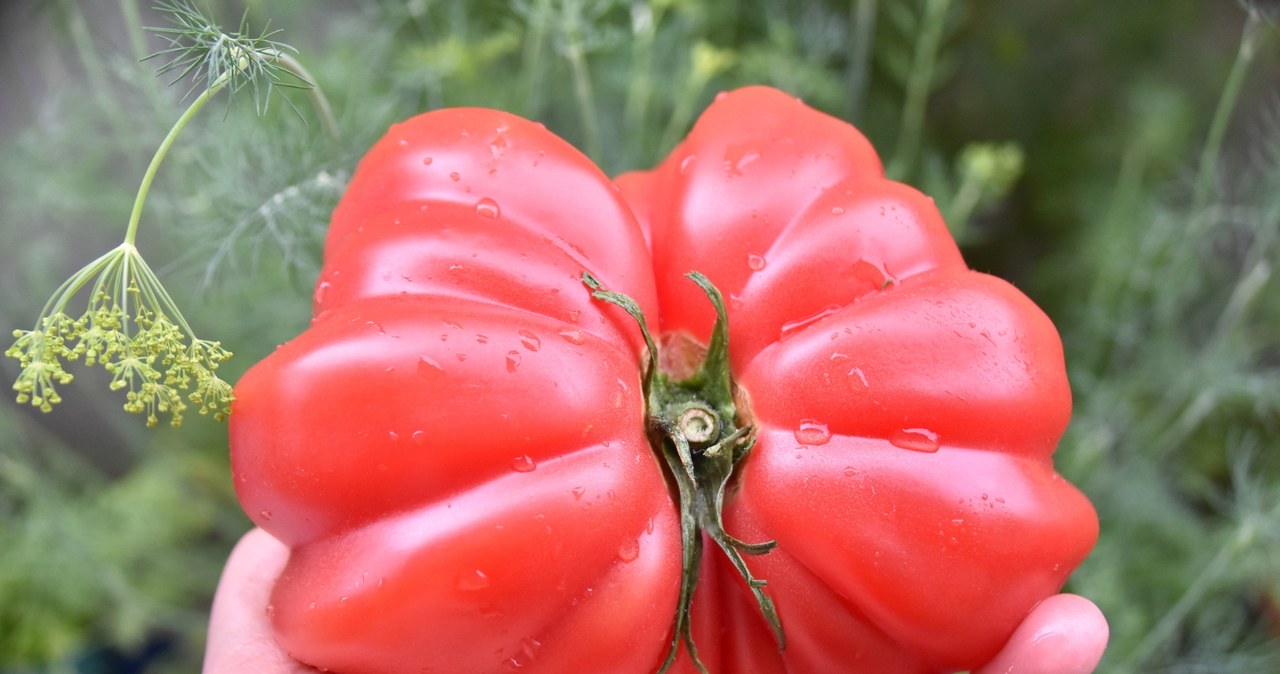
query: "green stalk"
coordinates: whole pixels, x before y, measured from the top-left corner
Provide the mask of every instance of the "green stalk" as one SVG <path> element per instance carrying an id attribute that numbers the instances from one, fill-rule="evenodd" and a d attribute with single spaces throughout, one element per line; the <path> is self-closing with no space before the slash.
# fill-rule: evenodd
<path id="1" fill-rule="evenodd" d="M 601 151 L 601 139 L 593 92 L 581 34 L 581 19 L 576 9 L 571 19 L 566 18 L 565 35 L 565 55 L 571 67 L 575 97 L 579 111 L 579 117 L 584 129 L 584 143 L 587 155 L 597 162 L 602 162 Z"/>
<path id="2" fill-rule="evenodd" d="M 148 55 L 146 48 L 142 24 L 136 0 L 120 0 L 121 13 L 128 35 L 134 59 L 139 62 L 145 60 Z M 157 89 L 153 87 L 141 87 L 157 118 L 162 117 L 167 109 Z"/>
<path id="3" fill-rule="evenodd" d="M 134 58 L 140 61 L 147 56 L 144 37 L 141 28 L 142 24 L 135 0 L 120 0 L 121 11 L 132 48 L 134 52 Z"/>
<path id="4" fill-rule="evenodd" d="M 771 597 L 765 593 L 766 580 L 754 577 L 743 556 L 764 555 L 774 548 L 777 542 L 747 543 L 725 532 L 722 519 L 724 492 L 736 465 L 745 458 L 755 440 L 753 426 L 739 426 L 728 348 L 727 314 L 721 293 L 698 271 L 685 275 L 700 287 L 716 310 L 717 317 L 704 359 L 696 372 L 685 380 L 674 380 L 657 366 L 662 360 L 639 306 L 626 295 L 602 289 L 596 279 L 584 271 L 583 280 L 595 299 L 617 305 L 635 318 L 649 349 L 649 361 L 643 381 L 651 442 L 656 455 L 662 457 L 679 491 L 682 550 L 682 578 L 674 621 L 671 646 L 658 671 L 663 674 L 674 664 L 681 642 L 685 645 L 694 666 L 703 674 L 708 671 L 699 658 L 692 634 L 690 613 L 706 538 L 716 544 L 742 577 L 772 631 L 779 650 L 785 649 L 786 641 L 780 618 Z"/>
<path id="5" fill-rule="evenodd" d="M 870 55 L 873 49 L 877 8 L 877 0 L 854 0 L 850 6 L 850 19 L 851 29 L 848 74 L 849 106 L 850 120 L 855 123 L 861 121 L 868 89 L 870 72 Z"/>
<path id="6" fill-rule="evenodd" d="M 286 52 L 279 50 L 272 49 L 262 52 L 274 59 L 309 85 L 307 89 L 313 105 L 319 117 L 329 139 L 335 148 L 340 147 L 340 134 L 329 101 L 310 73 L 301 63 Z"/>
<path id="7" fill-rule="evenodd" d="M 637 2 L 632 10 L 633 38 L 631 48 L 631 59 L 624 113 L 625 136 L 628 140 L 628 164 L 641 165 L 653 162 L 653 157 L 643 155 L 646 149 L 644 141 L 649 105 L 654 89 L 653 66 L 653 49 L 656 37 L 657 27 L 661 20 L 662 7 L 655 8 L 648 2 Z"/>
<path id="8" fill-rule="evenodd" d="M 1239 98 L 1245 78 L 1257 52 L 1263 21 L 1258 13 L 1250 11 L 1246 20 L 1236 57 L 1213 116 L 1205 145 L 1202 152 L 1197 175 L 1192 212 L 1199 212 L 1206 205 L 1211 193 L 1227 127 Z"/>
<path id="9" fill-rule="evenodd" d="M 171 128 L 154 155 L 144 175 L 132 209 L 123 244 L 136 249 L 136 235 L 144 203 L 159 167 L 179 134 L 212 97 L 230 82 L 232 71 L 227 71 L 207 87 L 191 104 L 183 113 Z"/>
<path id="10" fill-rule="evenodd" d="M 529 32 L 525 40 L 523 57 L 524 73 L 523 79 L 525 87 L 523 98 L 524 113 L 527 118 L 536 119 L 542 116 L 542 100 L 545 46 L 546 42 L 546 28 L 550 21 L 550 0 L 536 0 L 535 8 L 527 20 Z"/>
<path id="11" fill-rule="evenodd" d="M 130 138 L 129 127 L 116 100 L 104 86 L 108 82 L 108 77 L 103 67 L 103 61 L 96 53 L 93 40 L 89 33 L 86 20 L 82 12 L 75 4 L 68 3 L 68 25 L 71 35 L 71 40 L 94 96 L 97 100 L 99 109 L 104 113 L 113 132 L 118 138 Z"/>
<path id="12" fill-rule="evenodd" d="M 933 80 L 945 26 L 950 0 L 925 0 L 925 7 L 916 44 L 901 117 L 899 136 L 893 159 L 889 163 L 888 175 L 897 180 L 904 180 L 911 177 L 918 157 L 925 118 L 926 107 Z"/>
<path id="13" fill-rule="evenodd" d="M 579 43 L 573 43 L 569 47 L 567 56 L 573 72 L 575 97 L 579 108 L 580 118 L 584 127 L 586 153 L 597 161 L 601 161 L 601 140 L 598 121 L 594 103 L 594 97 L 584 53 Z"/>
<path id="14" fill-rule="evenodd" d="M 1238 553 L 1248 548 L 1253 542 L 1254 528 L 1246 523 L 1236 530 L 1235 534 L 1206 565 L 1178 599 L 1147 634 L 1126 660 L 1124 669 L 1128 671 L 1147 671 L 1149 660 L 1159 651 L 1164 648 L 1201 599 L 1229 570 Z"/>

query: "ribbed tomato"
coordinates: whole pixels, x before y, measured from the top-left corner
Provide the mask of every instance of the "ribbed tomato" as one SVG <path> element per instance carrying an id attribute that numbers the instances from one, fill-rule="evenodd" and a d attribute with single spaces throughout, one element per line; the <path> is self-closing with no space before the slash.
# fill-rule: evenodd
<path id="1" fill-rule="evenodd" d="M 1053 470 L 1052 453 L 1070 415 L 1070 399 L 1059 336 L 1046 316 L 1010 284 L 967 268 L 930 198 L 885 177 L 873 148 L 855 129 L 773 89 L 750 88 L 720 95 L 660 168 L 611 181 L 581 154 L 539 125 L 499 111 L 457 108 L 424 114 L 392 127 L 363 160 L 332 220 L 311 328 L 255 366 L 238 384 L 230 431 L 238 497 L 253 520 L 293 548 L 270 605 L 278 641 L 302 661 L 338 672 L 655 672 L 679 646 L 672 671 L 696 671 L 688 645 L 711 672 L 941 672 L 972 668 L 991 658 L 1035 603 L 1057 591 L 1097 538 L 1097 519 L 1087 500 Z M 653 349 L 633 315 L 656 329 Z"/>

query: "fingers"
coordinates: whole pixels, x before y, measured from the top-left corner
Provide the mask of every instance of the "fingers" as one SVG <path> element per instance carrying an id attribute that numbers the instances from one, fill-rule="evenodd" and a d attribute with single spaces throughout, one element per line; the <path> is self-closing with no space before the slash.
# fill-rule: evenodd
<path id="1" fill-rule="evenodd" d="M 1092 674 L 1105 649 L 1109 635 L 1108 625 L 1100 610 L 1090 601 L 1077 595 L 1061 594 L 1046 599 L 1036 606 L 1015 632 L 1004 649 L 988 664 L 974 671 L 974 674 Z"/>
<path id="2" fill-rule="evenodd" d="M 252 671 L 264 674 L 292 674 L 315 671 L 289 658 L 274 641 L 266 608 L 269 602 L 272 586 L 288 559 L 288 548 L 261 529 L 253 529 L 244 536 L 232 552 L 224 569 L 213 603 L 203 670 L 205 674 L 229 674 Z"/>

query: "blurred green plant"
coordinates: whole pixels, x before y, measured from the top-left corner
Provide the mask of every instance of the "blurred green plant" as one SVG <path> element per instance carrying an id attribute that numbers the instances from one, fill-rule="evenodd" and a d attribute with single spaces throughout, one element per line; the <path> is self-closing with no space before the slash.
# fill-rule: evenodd
<path id="1" fill-rule="evenodd" d="M 226 462 L 179 445 L 173 436 L 155 442 L 168 450 L 139 464 L 120 480 L 106 481 L 64 456 L 33 456 L 31 452 L 57 442 L 49 437 L 26 437 L 26 449 L 7 442 L 0 451 L 0 537 L 7 547 L 0 569 L 0 594 L 6 598 L 0 621 L 4 651 L 0 664 L 43 663 L 54 669 L 95 640 L 132 650 L 163 632 L 197 644 L 205 625 L 210 587 L 192 588 L 192 577 L 216 577 L 222 559 L 179 552 L 202 545 L 211 532 L 232 533 L 241 525 L 229 514 L 235 503 L 226 478 Z"/>
<path id="2" fill-rule="evenodd" d="M 1110 199 L 1101 200 L 1094 225 L 1082 231 L 1080 254 L 1062 274 L 1080 279 L 1080 300 L 1069 305 L 1063 323 L 1073 384 L 1082 403 L 1065 443 L 1064 470 L 1079 478 L 1102 515 L 1104 532 L 1096 551 L 1071 581 L 1076 589 L 1096 599 L 1111 619 L 1113 637 L 1104 670 L 1124 673 L 1270 671 L 1280 667 L 1275 609 L 1280 590 L 1280 460 L 1274 452 L 1280 437 L 1280 307 L 1273 271 L 1280 249 L 1280 126 L 1261 135 L 1263 153 L 1225 168 L 1224 137 L 1253 57 L 1276 30 L 1250 9 L 1237 56 L 1209 122 L 1195 177 L 1168 182 L 1141 173 L 1147 158 L 1162 152 L 1170 137 L 1157 116 L 1137 119 Z"/>
<path id="3" fill-rule="evenodd" d="M 1280 66 L 1269 4 L 1169 0 L 1160 9 L 1095 0 L 1032 3 L 716 0 L 367 0 L 358 4 L 209 1 L 210 16 L 245 14 L 250 24 L 286 26 L 308 55 L 309 80 L 324 83 L 340 140 L 330 140 L 324 112 L 291 116 L 290 106 L 233 106 L 183 131 L 146 206 L 155 222 L 183 225 L 148 229 L 148 256 L 175 261 L 158 270 L 198 334 L 216 325 L 220 339 L 240 354 L 218 371 L 226 381 L 305 325 L 327 219 L 360 155 L 390 124 L 426 109 L 459 105 L 499 107 L 543 122 L 612 173 L 649 166 L 667 153 L 718 90 L 754 83 L 774 84 L 858 125 L 886 158 L 890 171 L 934 196 L 974 267 L 1013 279 L 1028 290 L 1061 327 L 1077 403 L 1076 415 L 1058 454 L 1059 468 L 1094 500 L 1103 522 L 1098 548 L 1068 585 L 1102 605 L 1113 629 L 1102 672 L 1256 672 L 1280 668 L 1280 315 L 1275 268 L 1280 256 L 1280 122 L 1264 122 Z M 203 618 L 219 567 L 235 537 L 248 526 L 231 499 L 223 429 L 208 423 L 144 434 L 112 414 L 120 395 L 81 396 L 74 385 L 51 415 L 0 409 L 0 671 L 87 671 L 78 654 L 102 645 L 133 654 L 149 639 L 177 632 L 168 657 L 152 661 L 146 671 L 191 671 L 198 667 Z M 0 278 L 5 324 L 39 313 L 39 299 L 87 251 L 108 249 L 131 208 L 129 179 L 143 169 L 139 155 L 183 110 L 180 94 L 158 85 L 141 59 L 152 49 L 140 27 L 156 19 L 135 3 L 29 2 L 23 6 L 40 67 L 23 76 L 53 82 L 30 96 L 5 96 L 20 114 L 0 140 Z"/>

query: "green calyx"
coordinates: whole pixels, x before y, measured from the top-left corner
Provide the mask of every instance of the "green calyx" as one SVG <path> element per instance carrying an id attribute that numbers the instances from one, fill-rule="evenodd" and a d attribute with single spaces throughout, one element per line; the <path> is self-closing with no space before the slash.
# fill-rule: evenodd
<path id="1" fill-rule="evenodd" d="M 724 491 L 738 462 L 744 459 L 755 440 L 752 426 L 739 426 L 728 354 L 727 316 L 721 294 L 702 273 L 692 272 L 686 275 L 704 291 L 718 314 L 704 361 L 690 378 L 674 380 L 659 368 L 659 351 L 638 305 L 626 295 L 603 289 L 595 278 L 584 272 L 583 279 L 595 299 L 615 304 L 629 313 L 639 324 L 649 351 L 649 363 L 644 376 L 650 441 L 669 468 L 679 490 L 683 560 L 681 585 L 671 647 L 659 673 L 666 672 L 674 662 L 682 640 L 699 672 L 708 672 L 698 657 L 691 631 L 690 613 L 705 538 L 717 544 L 745 580 L 782 650 L 786 642 L 774 602 L 764 591 L 767 581 L 753 577 L 743 555 L 763 555 L 773 548 L 776 542 L 746 543 L 725 532 L 722 520 Z"/>

